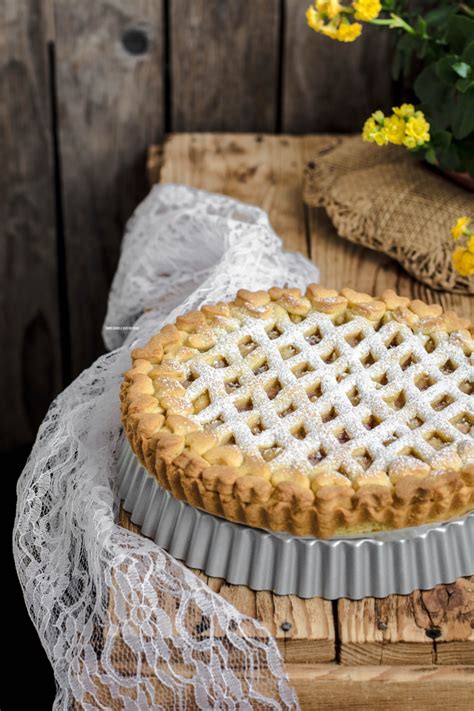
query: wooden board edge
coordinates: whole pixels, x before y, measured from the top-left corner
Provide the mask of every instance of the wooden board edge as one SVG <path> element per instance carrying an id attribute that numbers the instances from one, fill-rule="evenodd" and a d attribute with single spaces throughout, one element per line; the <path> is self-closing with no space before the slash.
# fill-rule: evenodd
<path id="1" fill-rule="evenodd" d="M 337 664 L 295 664 L 287 663 L 286 668 L 290 681 L 297 693 L 302 711 L 324 709 L 324 711 L 372 711 L 433 711 L 454 708 L 458 711 L 469 711 L 472 707 L 472 699 L 474 695 L 474 667 L 460 666 L 422 666 L 418 667 L 404 666 L 370 666 L 364 667 L 344 666 Z"/>

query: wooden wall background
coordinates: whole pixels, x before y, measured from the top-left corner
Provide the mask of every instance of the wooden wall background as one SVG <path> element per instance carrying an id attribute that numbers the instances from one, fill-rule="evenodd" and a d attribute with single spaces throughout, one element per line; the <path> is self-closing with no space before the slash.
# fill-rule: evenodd
<path id="1" fill-rule="evenodd" d="M 2 269 L 0 300 L 2 345 L 0 356 L 2 418 L 0 436 L 1 450 L 26 451 L 53 396 L 104 350 L 100 335 L 109 286 L 116 266 L 124 224 L 146 191 L 145 160 L 147 146 L 176 131 L 237 131 L 302 133 L 357 131 L 371 110 L 390 106 L 395 92 L 386 71 L 390 52 L 387 33 L 365 29 L 361 41 L 344 45 L 316 35 L 306 26 L 304 14 L 308 0 L 60 0 L 3 0 L 0 11 L 0 253 Z"/>

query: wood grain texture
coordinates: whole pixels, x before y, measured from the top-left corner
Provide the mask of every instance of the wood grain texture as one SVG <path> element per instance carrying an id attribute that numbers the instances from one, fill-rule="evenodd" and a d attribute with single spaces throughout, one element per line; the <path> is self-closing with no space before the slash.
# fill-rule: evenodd
<path id="1" fill-rule="evenodd" d="M 64 202 L 66 248 L 74 375 L 90 364 L 103 349 L 100 333 L 106 307 L 109 287 L 115 270 L 125 222 L 146 191 L 145 167 L 147 146 L 161 137 L 164 125 L 162 0 L 99 0 L 83 0 L 79 3 L 55 0 L 57 76 Z"/>
<path id="2" fill-rule="evenodd" d="M 323 136 L 311 136 L 303 137 L 244 134 L 203 134 L 174 134 L 165 144 L 162 169 L 160 179 L 162 183 L 182 182 L 202 189 L 221 192 L 248 203 L 255 204 L 267 211 L 273 228 L 282 238 L 286 248 L 307 254 L 308 244 L 305 226 L 305 212 L 302 200 L 302 173 L 306 159 L 329 140 Z M 157 178 L 154 174 L 150 174 L 151 182 Z"/>
<path id="3" fill-rule="evenodd" d="M 0 293 L 0 328 L 2 337 L 0 398 L 3 412 L 8 414 L 1 420 L 0 446 L 3 450 L 30 444 L 50 402 L 62 385 L 57 279 L 57 254 L 53 186 L 52 145 L 50 131 L 49 77 L 47 47 L 47 20 L 44 3 L 32 3 L 27 0 L 5 0 L 0 9 L 0 139 L 2 162 L 0 174 L 0 257 L 2 283 Z"/>
<path id="4" fill-rule="evenodd" d="M 474 578 L 462 578 L 452 585 L 439 585 L 428 591 L 419 591 L 407 596 L 393 595 L 383 599 L 368 598 L 360 601 L 338 600 L 337 612 L 340 646 L 340 659 L 343 664 L 461 664 L 474 664 Z"/>
<path id="5" fill-rule="evenodd" d="M 330 665 L 318 665 L 286 664 L 286 669 L 290 679 L 297 691 L 302 711 L 415 711 L 444 711 L 449 708 L 458 711 L 471 711 L 474 691 L 474 671 L 472 667 L 399 667 L 383 666 L 349 667 L 334 664 Z"/>
<path id="6" fill-rule="evenodd" d="M 274 131 L 277 124 L 278 107 L 279 35 L 280 3 L 276 0 L 198 0 L 191 3 L 186 0 L 172 0 L 169 17 L 171 89 L 171 127 L 173 131 L 230 130 Z"/>
<path id="7" fill-rule="evenodd" d="M 294 595 L 280 596 L 264 591 L 256 592 L 244 586 L 231 585 L 208 577 L 206 582 L 241 612 L 260 621 L 275 638 L 285 662 L 298 663 L 323 663 L 335 660 L 336 653 L 335 644 L 334 623 L 331 603 L 320 598 L 304 599 Z"/>
<path id="8" fill-rule="evenodd" d="M 375 109 L 387 109 L 392 105 L 393 91 L 389 68 L 390 62 L 389 31 L 380 28 L 364 26 L 362 36 L 354 43 L 341 43 L 317 34 L 306 25 L 305 11 L 309 4 L 308 0 L 285 0 L 282 123 L 283 131 L 292 133 L 343 132 L 359 131 L 365 120 Z"/>

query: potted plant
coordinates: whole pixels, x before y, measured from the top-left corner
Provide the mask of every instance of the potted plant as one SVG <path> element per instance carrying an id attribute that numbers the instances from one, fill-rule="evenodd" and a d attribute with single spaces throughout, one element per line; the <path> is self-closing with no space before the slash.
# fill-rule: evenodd
<path id="1" fill-rule="evenodd" d="M 364 140 L 383 146 L 391 143 L 404 146 L 417 156 L 436 166 L 474 190 L 474 1 L 450 2 L 441 0 L 423 2 L 423 10 L 411 10 L 407 0 L 355 0 L 345 3 L 339 0 L 316 0 L 307 10 L 307 22 L 313 30 L 334 40 L 349 42 L 355 41 L 362 34 L 364 23 L 387 28 L 395 33 L 395 45 L 391 75 L 396 79 L 403 76 L 412 82 L 413 92 L 410 102 L 394 108 L 389 116 L 377 109 L 367 120 L 362 131 Z"/>

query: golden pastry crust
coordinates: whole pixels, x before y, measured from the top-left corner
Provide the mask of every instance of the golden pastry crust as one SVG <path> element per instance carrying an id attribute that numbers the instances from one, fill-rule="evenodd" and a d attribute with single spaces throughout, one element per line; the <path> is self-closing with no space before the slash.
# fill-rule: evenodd
<path id="1" fill-rule="evenodd" d="M 167 325 L 142 348 L 132 351 L 133 367 L 126 372 L 121 389 L 122 422 L 130 444 L 143 465 L 173 496 L 207 512 L 255 527 L 321 537 L 407 527 L 451 518 L 474 508 L 473 375 L 473 324 L 452 312 L 386 291 L 378 298 L 346 288 L 340 292 L 311 283 L 303 295 L 298 289 L 240 290 L 233 302 L 208 305 L 178 317 L 175 325 Z M 263 427 L 277 415 L 292 422 L 282 444 L 268 440 L 273 426 Z M 380 432 L 391 433 L 383 444 L 373 431 L 381 424 Z M 225 417 L 215 412 L 223 401 L 229 401 Z M 348 399 L 345 413 L 340 406 L 339 392 Z M 226 339 L 232 340 L 234 351 L 225 349 Z M 407 385 L 396 393 L 398 380 Z M 234 364 L 225 358 L 235 351 Z M 213 415 L 210 423 L 205 421 L 207 411 Z M 396 452 L 398 438 L 403 448 Z M 359 418 L 365 429 L 359 431 Z M 282 424 L 273 425 L 277 433 Z"/>

